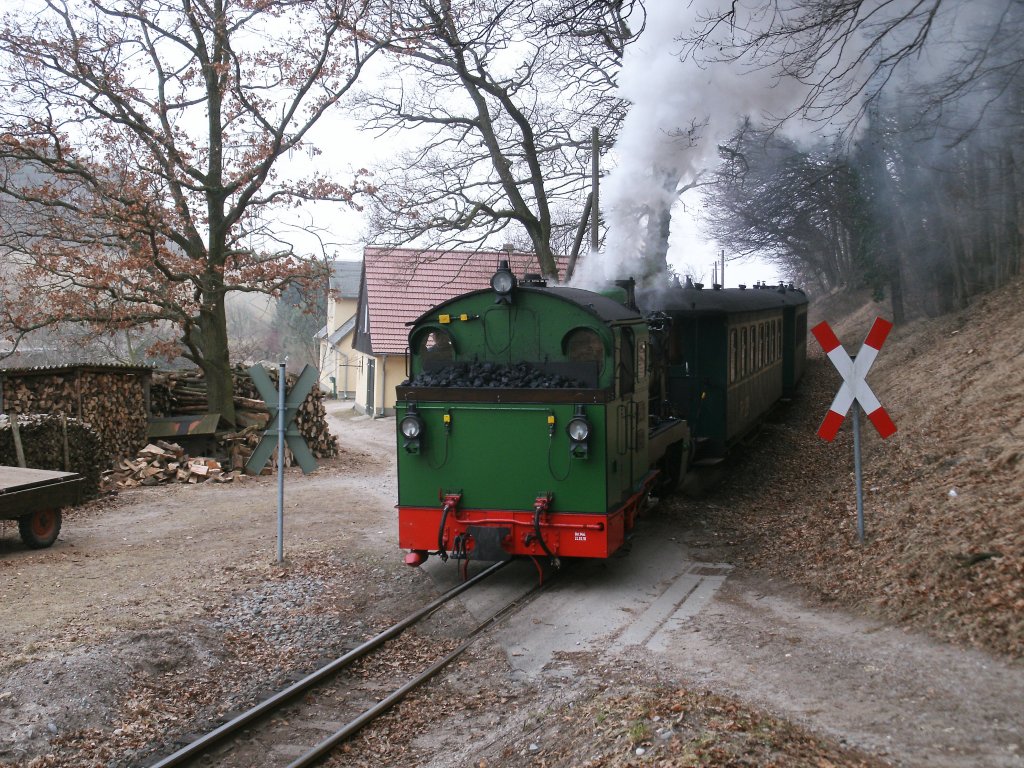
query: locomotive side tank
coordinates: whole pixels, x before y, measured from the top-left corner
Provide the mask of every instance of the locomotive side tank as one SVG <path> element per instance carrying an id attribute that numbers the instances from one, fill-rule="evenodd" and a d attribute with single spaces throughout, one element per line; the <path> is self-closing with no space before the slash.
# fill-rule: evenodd
<path id="1" fill-rule="evenodd" d="M 498 268 L 490 289 L 467 293 L 439 305 L 411 323 L 409 380 L 397 390 L 399 544 L 410 551 L 406 561 L 416 566 L 432 553 L 492 561 L 515 555 L 559 557 L 608 557 L 622 546 L 667 460 L 676 462 L 688 452 L 689 432 L 682 419 L 652 417 L 649 399 L 652 364 L 648 324 L 620 289 L 615 297 L 567 287 L 548 287 L 539 281 L 518 285 L 508 268 Z"/>

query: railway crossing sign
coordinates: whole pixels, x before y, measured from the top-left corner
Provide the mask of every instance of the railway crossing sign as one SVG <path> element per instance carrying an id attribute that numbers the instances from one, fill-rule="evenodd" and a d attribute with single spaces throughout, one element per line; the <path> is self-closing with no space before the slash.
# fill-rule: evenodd
<path id="1" fill-rule="evenodd" d="M 291 390 L 287 392 L 284 402 L 285 408 L 284 440 L 287 444 L 304 474 L 308 474 L 317 468 L 317 463 L 300 432 L 295 425 L 295 418 L 299 407 L 311 391 L 319 376 L 317 369 L 306 364 Z M 249 373 L 265 403 L 270 415 L 264 435 L 245 465 L 245 470 L 252 474 L 258 474 L 263 468 L 277 446 L 278 437 L 279 409 L 280 393 L 262 365 L 257 365 L 249 368 Z M 283 377 L 279 377 L 283 381 L 287 380 Z"/>
<path id="2" fill-rule="evenodd" d="M 318 370 L 306 364 L 291 390 L 287 392 L 286 359 L 279 364 L 277 388 L 271 380 L 265 369 L 259 364 L 250 368 L 249 373 L 268 409 L 270 416 L 267 429 L 245 466 L 245 471 L 254 474 L 260 473 L 276 447 L 278 451 L 278 473 L 277 562 L 283 562 L 284 514 L 284 451 L 286 442 L 305 475 L 317 468 L 316 461 L 294 423 L 299 408 L 319 378 Z"/>
<path id="3" fill-rule="evenodd" d="M 826 321 L 810 329 L 842 377 L 843 382 L 818 431 L 818 435 L 829 442 L 834 439 L 848 411 L 853 408 L 854 457 L 858 540 L 864 542 L 863 486 L 861 463 L 860 432 L 860 410 L 862 406 L 881 437 L 886 439 L 897 431 L 895 425 L 865 381 L 866 376 L 894 324 L 878 316 L 874 322 L 858 354 L 853 359 L 842 347 L 836 335 Z"/>
<path id="4" fill-rule="evenodd" d="M 847 413 L 856 400 L 864 409 L 868 417 L 882 438 L 887 438 L 897 431 L 895 425 L 866 382 L 865 378 L 893 325 L 879 316 L 874 322 L 859 352 L 854 359 L 842 347 L 838 338 L 827 322 L 822 322 L 810 330 L 842 377 L 843 382 L 818 431 L 818 435 L 829 442 L 834 439 Z"/>

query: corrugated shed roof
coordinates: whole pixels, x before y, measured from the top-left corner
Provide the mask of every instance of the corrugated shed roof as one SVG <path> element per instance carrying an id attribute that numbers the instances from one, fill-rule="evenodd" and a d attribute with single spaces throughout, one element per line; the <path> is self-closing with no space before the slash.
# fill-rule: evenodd
<path id="1" fill-rule="evenodd" d="M 37 366 L 0 368 L 0 377 L 11 377 L 45 375 L 61 375 L 78 371 L 87 372 L 135 373 L 152 374 L 155 370 L 155 366 L 149 365 L 137 365 L 113 363 L 73 363 L 71 364 L 43 365 Z"/>
<path id="2" fill-rule="evenodd" d="M 362 261 L 332 261 L 331 266 L 331 274 L 329 282 L 330 291 L 338 298 L 347 299 L 354 299 L 358 297 L 362 270 Z"/>
<path id="3" fill-rule="evenodd" d="M 500 260 L 508 259 L 512 272 L 520 277 L 527 272 L 539 272 L 536 256 L 530 253 L 495 251 L 428 251 L 413 249 L 366 247 L 364 251 L 369 328 L 361 329 L 369 332 L 373 354 L 405 354 L 408 342 L 407 322 L 413 321 L 428 310 L 462 293 L 487 288 Z"/>

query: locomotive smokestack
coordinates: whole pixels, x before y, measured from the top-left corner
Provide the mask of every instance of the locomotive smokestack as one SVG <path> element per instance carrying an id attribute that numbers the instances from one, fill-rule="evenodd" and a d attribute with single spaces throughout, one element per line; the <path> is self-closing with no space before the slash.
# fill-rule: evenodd
<path id="1" fill-rule="evenodd" d="M 615 284 L 619 287 L 624 289 L 626 293 L 626 299 L 625 306 L 634 311 L 639 311 L 636 303 L 635 294 L 635 289 L 636 283 L 634 278 L 631 277 L 623 280 L 616 280 Z"/>

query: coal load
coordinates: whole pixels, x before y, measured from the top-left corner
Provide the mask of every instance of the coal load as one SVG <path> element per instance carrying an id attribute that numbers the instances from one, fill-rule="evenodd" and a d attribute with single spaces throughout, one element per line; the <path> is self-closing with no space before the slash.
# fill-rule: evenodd
<path id="1" fill-rule="evenodd" d="M 467 365 L 451 366 L 436 370 L 424 372 L 414 377 L 408 382 L 408 386 L 422 387 L 548 389 L 569 388 L 580 388 L 584 385 L 576 379 L 542 371 L 526 363 L 519 363 L 511 365 L 489 362 L 476 362 Z"/>

